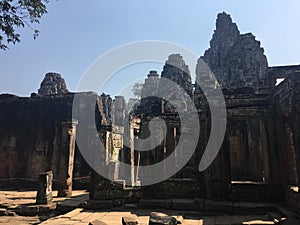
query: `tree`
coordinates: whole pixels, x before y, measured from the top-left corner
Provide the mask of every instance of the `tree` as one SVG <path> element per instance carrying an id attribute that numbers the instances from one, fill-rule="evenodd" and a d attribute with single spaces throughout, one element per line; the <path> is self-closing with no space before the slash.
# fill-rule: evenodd
<path id="1" fill-rule="evenodd" d="M 129 112 L 133 112 L 138 104 L 139 104 L 139 100 L 136 98 L 130 98 L 128 101 L 127 106 L 127 110 L 128 108 Z"/>
<path id="2" fill-rule="evenodd" d="M 31 25 L 39 22 L 40 18 L 47 12 L 46 5 L 50 0 L 0 0 L 0 49 L 4 50 L 8 48 L 7 44 L 11 43 L 15 44 L 20 41 L 20 34 L 16 30 L 16 28 L 27 26 L 34 30 L 33 38 L 35 39 L 39 34 L 39 30 L 33 29 Z"/>
<path id="3" fill-rule="evenodd" d="M 138 104 L 139 104 L 142 92 L 143 84 L 144 83 L 134 83 L 131 90 L 133 94 L 134 97 L 130 98 L 128 101 L 127 107 L 131 112 L 134 111 L 134 110 Z"/>
<path id="4" fill-rule="evenodd" d="M 135 83 L 134 85 L 133 83 L 132 89 L 131 89 L 133 93 L 134 96 L 137 97 L 138 101 L 140 98 L 142 93 L 143 83 Z"/>

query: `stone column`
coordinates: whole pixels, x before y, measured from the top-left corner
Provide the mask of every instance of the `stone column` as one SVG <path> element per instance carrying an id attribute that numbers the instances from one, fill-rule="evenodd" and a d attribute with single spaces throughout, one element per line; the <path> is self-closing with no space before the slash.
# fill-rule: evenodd
<path id="1" fill-rule="evenodd" d="M 58 179 L 59 181 L 58 192 L 58 196 L 61 197 L 71 196 L 72 194 L 72 182 L 73 174 L 74 162 L 75 148 L 76 130 L 76 126 L 78 123 L 78 121 L 73 119 L 74 120 L 67 120 L 62 122 L 62 134 L 61 141 L 62 145 L 60 157 L 59 170 L 59 175 Z"/>
<path id="2" fill-rule="evenodd" d="M 52 187 L 53 175 L 52 171 L 48 171 L 48 172 L 40 174 L 39 173 L 38 182 L 38 187 L 36 199 L 36 204 L 48 204 L 52 202 Z"/>
<path id="3" fill-rule="evenodd" d="M 134 124 L 131 123 L 130 126 L 130 152 L 131 164 L 130 162 L 131 166 L 131 186 L 135 186 L 135 166 L 134 149 Z"/>
<path id="4" fill-rule="evenodd" d="M 294 142 L 293 131 L 291 126 L 287 123 L 285 125 L 285 135 L 286 141 L 285 148 L 285 152 L 287 159 L 287 171 L 286 175 L 288 178 L 289 184 L 293 184 L 294 185 L 298 184 L 297 166 L 296 153 Z"/>
<path id="5" fill-rule="evenodd" d="M 168 124 L 166 137 L 167 139 L 167 154 L 169 154 L 173 152 L 176 146 L 174 145 L 176 144 L 175 141 L 174 126 L 173 128 L 170 124 L 169 126 Z"/>
<path id="6" fill-rule="evenodd" d="M 272 140 L 269 140 L 268 133 L 266 126 L 266 124 L 265 120 L 260 120 L 260 133 L 262 134 L 261 137 L 261 143 L 263 154 L 263 164 L 264 162 L 263 168 L 264 166 L 263 182 L 269 182 L 270 178 L 270 173 L 269 150 L 269 142 Z"/>
<path id="7" fill-rule="evenodd" d="M 283 140 L 285 140 L 285 134 L 284 119 L 280 117 L 279 117 L 275 119 L 276 123 L 274 127 L 273 119 L 272 118 L 266 119 L 266 124 L 267 132 L 269 143 L 268 153 L 269 157 L 269 179 L 267 179 L 267 182 L 271 184 L 272 188 L 278 192 L 280 194 L 282 193 L 284 180 L 282 176 L 284 173 L 284 166 L 281 166 L 282 161 L 281 149 L 285 150 L 286 146 L 284 146 Z M 274 130 L 276 133 L 276 135 L 274 135 Z M 280 131 L 280 133 L 277 132 Z"/>
<path id="8" fill-rule="evenodd" d="M 119 180 L 119 172 L 120 174 L 119 167 L 119 154 L 123 147 L 123 143 L 124 127 L 122 126 L 112 125 L 112 130 L 111 132 L 107 131 L 106 144 L 106 165 L 109 167 L 108 172 L 108 177 L 113 180 Z"/>

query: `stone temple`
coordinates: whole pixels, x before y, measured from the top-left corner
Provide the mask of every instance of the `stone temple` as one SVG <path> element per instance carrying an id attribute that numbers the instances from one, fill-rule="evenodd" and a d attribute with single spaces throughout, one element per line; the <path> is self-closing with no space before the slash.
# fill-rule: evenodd
<path id="1" fill-rule="evenodd" d="M 189 67 L 182 56 L 175 53 L 169 56 L 160 74 L 156 71 L 150 71 L 146 78 L 141 91 L 141 99 L 130 112 L 123 96 L 117 96 L 113 99 L 107 94 L 98 95 L 92 92 L 74 93 L 69 91 L 63 78 L 58 73 L 47 73 L 37 93 L 33 93 L 30 97 L 20 97 L 8 94 L 0 94 L 0 179 L 6 182 L 14 178 L 23 179 L 37 179 L 39 175 L 51 170 L 53 173 L 54 185 L 60 196 L 72 196 L 72 189 L 79 177 L 88 177 L 90 182 L 80 185 L 89 190 L 89 200 L 85 206 L 91 209 L 106 209 L 131 205 L 140 208 L 179 210 L 188 210 L 206 214 L 220 212 L 227 214 L 234 213 L 244 214 L 249 209 L 240 202 L 256 203 L 253 210 L 265 213 L 269 211 L 285 214 L 279 206 L 284 205 L 296 218 L 300 211 L 300 197 L 298 190 L 300 179 L 300 94 L 300 65 L 270 66 L 261 44 L 252 33 L 241 34 L 238 28 L 229 15 L 223 12 L 217 15 L 216 27 L 208 49 L 199 59 L 196 71 L 196 81 L 206 80 L 209 84 L 211 77 L 201 71 L 202 59 L 214 74 L 223 93 L 226 105 L 227 119 L 226 131 L 220 151 L 212 163 L 206 170 L 199 172 L 198 167 L 209 138 L 211 127 L 211 114 L 204 91 L 192 79 Z M 186 130 L 182 129 L 177 109 L 169 101 L 156 97 L 147 97 L 152 90 L 164 90 L 163 79 L 168 79 L 181 87 L 196 107 L 200 130 L 195 152 L 182 169 L 166 180 L 155 184 L 144 186 L 142 182 L 139 167 L 152 165 L 161 162 L 170 156 L 178 144 L 180 137 L 185 135 Z M 99 157 L 103 157 L 107 170 L 104 178 L 90 167 L 76 145 L 76 135 L 82 121 L 72 115 L 72 106 L 75 93 L 79 97 L 80 113 L 86 113 L 90 108 L 95 109 L 95 124 L 86 125 L 96 128 L 99 138 L 105 147 Z M 139 141 L 149 136 L 153 135 L 154 140 L 162 140 L 158 145 L 145 152 L 138 151 Z M 164 129 L 157 128 L 154 134 L 149 134 L 149 123 L 154 118 L 164 119 L 166 125 Z M 181 98 L 176 90 L 165 89 L 169 99 L 177 100 Z M 128 165 L 130 169 L 124 171 L 120 169 L 120 161 Z M 92 96 L 96 101 L 91 103 L 84 100 Z M 182 110 L 188 111 L 190 106 L 182 104 Z M 175 156 L 175 164 L 182 158 L 180 154 Z M 211 83 L 211 93 L 215 88 L 216 83 Z M 275 83 L 279 79 L 284 79 L 280 84 Z M 186 145 L 193 141 L 187 138 Z M 153 224 L 174 224 L 172 223 L 149 223 Z M 289 224 L 300 224 L 300 221 Z"/>

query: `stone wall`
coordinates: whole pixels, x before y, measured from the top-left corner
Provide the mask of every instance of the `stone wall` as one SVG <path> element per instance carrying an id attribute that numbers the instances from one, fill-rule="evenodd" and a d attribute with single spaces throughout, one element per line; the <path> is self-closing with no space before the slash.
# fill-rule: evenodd
<path id="1" fill-rule="evenodd" d="M 47 73 L 42 83 L 38 95 L 32 93 L 32 97 L 20 97 L 6 94 L 0 95 L 0 122 L 1 126 L 0 133 L 0 179 L 17 177 L 37 179 L 38 174 L 52 169 L 54 175 L 54 179 L 58 179 L 61 161 L 62 159 L 61 154 L 65 146 L 65 140 L 63 140 L 64 133 L 68 134 L 69 130 L 63 128 L 64 121 L 68 120 L 72 118 L 72 108 L 74 93 L 68 93 L 64 81 L 59 74 Z M 90 172 L 90 168 L 76 148 L 75 157 L 75 167 L 74 176 L 87 176 Z M 106 96 L 97 96 L 97 111 L 96 123 L 99 127 L 106 124 L 109 119 L 105 116 L 109 113 L 103 111 L 102 99 Z M 84 97 L 95 94 L 90 92 L 78 93 L 78 95 Z M 89 105 L 80 110 L 89 109 Z M 47 91 L 48 90 L 56 90 L 55 92 Z"/>
<path id="2" fill-rule="evenodd" d="M 299 115 L 300 111 L 299 103 L 300 99 L 299 89 L 300 81 L 300 72 L 295 72 L 291 74 L 281 83 L 273 90 L 272 97 L 274 107 L 273 108 L 273 112 L 275 128 L 277 150 L 278 150 L 281 163 L 281 169 L 283 179 L 286 185 L 299 185 L 300 165 L 299 166 L 300 134 L 299 130 L 300 128 L 300 119 Z"/>

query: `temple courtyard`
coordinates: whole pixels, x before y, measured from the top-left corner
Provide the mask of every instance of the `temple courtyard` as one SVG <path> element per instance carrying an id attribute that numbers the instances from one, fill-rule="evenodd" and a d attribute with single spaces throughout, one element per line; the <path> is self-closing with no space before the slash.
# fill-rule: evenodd
<path id="1" fill-rule="evenodd" d="M 163 213 L 173 217 L 177 220 L 177 224 L 192 225 L 211 225 L 264 224 L 284 224 L 295 225 L 300 224 L 300 219 L 298 215 L 289 210 L 283 205 L 270 203 L 256 202 L 221 201 L 205 200 L 202 203 L 206 209 L 205 211 L 187 210 L 189 211 L 163 209 L 163 207 L 150 207 L 157 205 L 157 200 L 148 200 L 148 205 L 144 204 L 145 208 L 135 204 L 128 204 L 110 209 L 104 210 L 90 209 L 86 206 L 89 199 L 87 190 L 73 190 L 72 197 L 66 198 L 53 197 L 53 203 L 46 205 L 36 205 L 36 191 L 20 190 L 14 190 L 6 191 L 2 190 L 0 193 L 0 224 L 6 225 L 11 224 L 27 225 L 31 224 L 58 225 L 86 225 L 90 224 L 97 225 L 117 225 L 122 224 L 122 217 L 126 219 L 134 220 L 140 225 L 148 225 L 151 212 Z M 180 199 L 173 199 L 173 203 L 189 204 L 189 200 Z M 53 196 L 57 196 L 57 191 L 53 191 Z M 135 224 L 133 223 L 123 223 L 124 224 Z"/>

